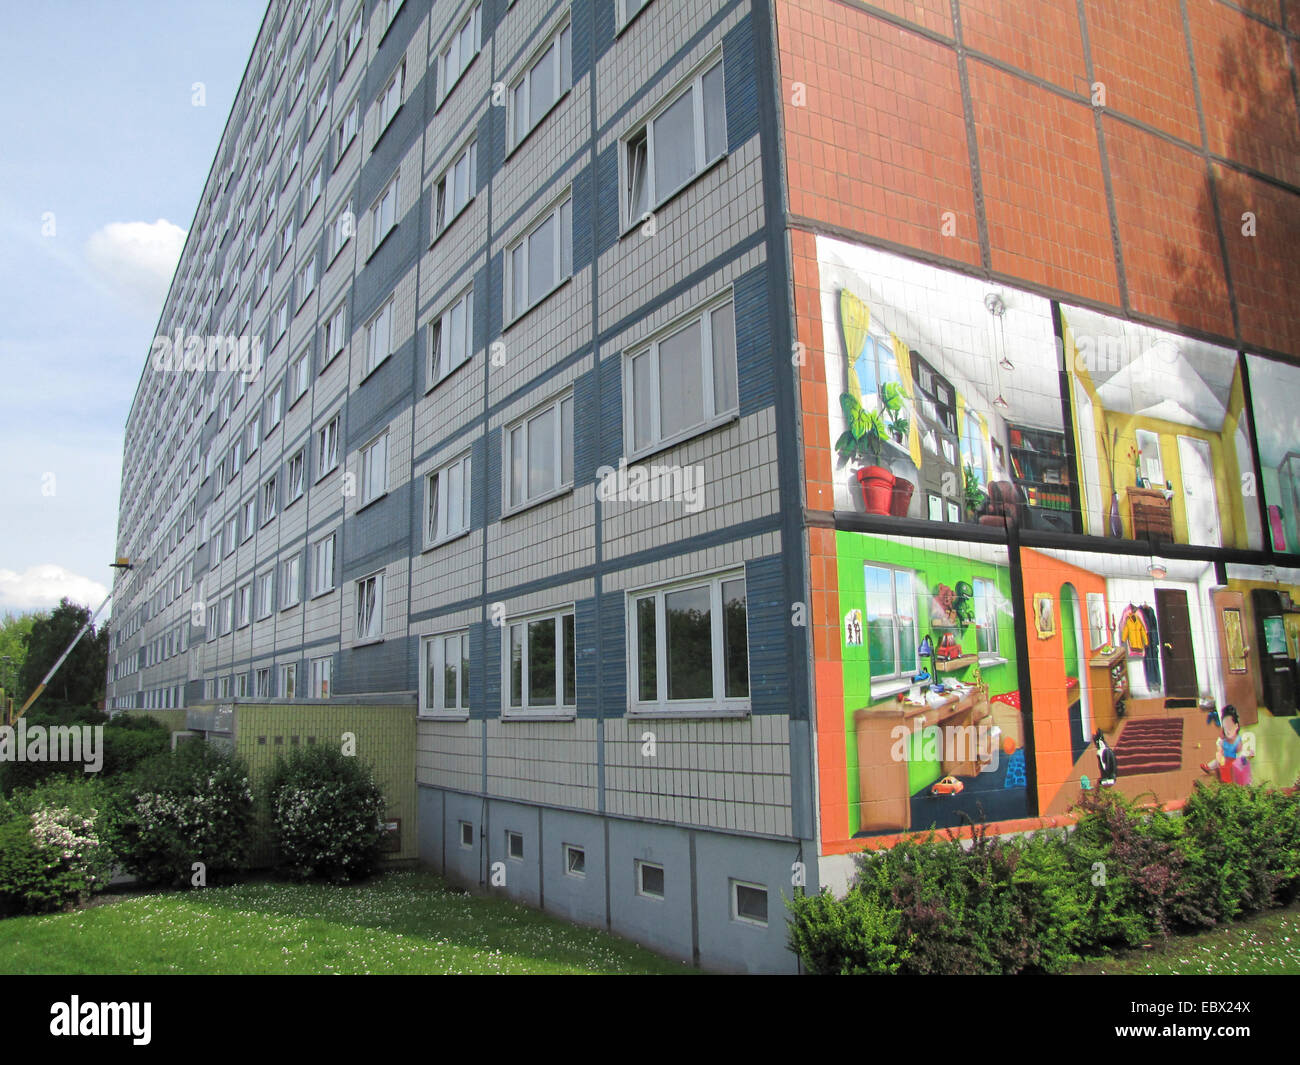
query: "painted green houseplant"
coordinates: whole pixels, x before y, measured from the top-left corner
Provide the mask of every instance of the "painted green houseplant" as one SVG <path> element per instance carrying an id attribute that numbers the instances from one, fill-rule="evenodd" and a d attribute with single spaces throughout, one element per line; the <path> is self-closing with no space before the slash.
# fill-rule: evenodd
<path id="1" fill-rule="evenodd" d="M 881 464 L 881 448 L 888 438 L 901 443 L 910 429 L 910 421 L 901 414 L 904 394 L 898 383 L 889 382 L 882 387 L 880 395 L 880 410 L 866 410 L 855 395 L 843 393 L 839 399 L 846 419 L 846 429 L 836 441 L 835 450 L 845 461 L 865 463 L 855 474 L 862 486 L 867 513 L 889 515 L 896 476 Z"/>

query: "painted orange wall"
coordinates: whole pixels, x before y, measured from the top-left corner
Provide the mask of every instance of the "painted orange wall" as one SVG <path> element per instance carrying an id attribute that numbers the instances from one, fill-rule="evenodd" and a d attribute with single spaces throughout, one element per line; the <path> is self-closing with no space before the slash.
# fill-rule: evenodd
<path id="1" fill-rule="evenodd" d="M 1068 714 L 1070 702 L 1065 683 L 1066 677 L 1061 630 L 1060 589 L 1066 582 L 1072 585 L 1078 598 L 1082 623 L 1078 635 L 1086 660 L 1094 653 L 1087 622 L 1086 596 L 1090 593 L 1106 594 L 1106 582 L 1101 576 L 1025 547 L 1021 552 L 1024 592 L 1023 612 L 1028 627 L 1030 680 L 1033 704 L 1032 716 L 1039 810 L 1048 810 L 1056 796 L 1067 782 L 1074 768 Z M 1051 638 L 1041 639 L 1036 634 L 1034 600 L 1035 593 L 1049 593 L 1053 598 L 1056 632 Z M 1090 699 L 1095 703 L 1103 694 L 1090 686 Z"/>

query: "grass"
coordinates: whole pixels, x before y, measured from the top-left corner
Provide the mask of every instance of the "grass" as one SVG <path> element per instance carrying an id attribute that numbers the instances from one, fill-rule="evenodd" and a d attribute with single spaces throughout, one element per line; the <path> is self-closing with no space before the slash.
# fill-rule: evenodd
<path id="1" fill-rule="evenodd" d="M 430 872 L 408 871 L 387 874 L 367 883 L 340 887 L 309 884 L 257 883 L 118 898 L 103 895 L 97 904 L 71 913 L 0 920 L 0 973 L 11 974 L 662 974 L 692 972 L 690 968 L 605 932 L 575 926 L 503 899 L 476 896 L 457 890 Z"/>
<path id="2" fill-rule="evenodd" d="M 1163 943 L 1158 942 L 1150 949 L 1089 961 L 1073 968 L 1073 973 L 1092 975 L 1267 975 L 1300 974 L 1300 905 L 1272 911 L 1195 935 L 1174 937 Z"/>

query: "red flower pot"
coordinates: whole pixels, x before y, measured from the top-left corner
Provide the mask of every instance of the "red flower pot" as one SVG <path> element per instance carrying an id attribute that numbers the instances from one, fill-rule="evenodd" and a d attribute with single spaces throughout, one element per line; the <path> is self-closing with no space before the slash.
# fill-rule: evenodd
<path id="1" fill-rule="evenodd" d="M 913 495 L 915 486 L 912 482 L 900 477 L 896 477 L 892 488 L 891 503 L 889 513 L 896 517 L 907 517 L 911 499 Z"/>
<path id="2" fill-rule="evenodd" d="M 877 466 L 868 466 L 858 470 L 856 475 L 862 488 L 866 510 L 868 514 L 889 515 L 891 506 L 893 490 L 896 478 L 888 469 Z"/>

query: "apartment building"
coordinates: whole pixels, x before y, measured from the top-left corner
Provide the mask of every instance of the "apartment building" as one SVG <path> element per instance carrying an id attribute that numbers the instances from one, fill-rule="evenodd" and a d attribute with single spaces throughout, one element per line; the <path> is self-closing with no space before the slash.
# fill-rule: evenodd
<path id="1" fill-rule="evenodd" d="M 198 725 L 245 706 L 411 707 L 419 857 L 447 875 L 637 939 L 710 968 L 791 972 L 782 895 L 847 883 L 853 852 L 929 826 L 1031 828 L 1100 782 L 1094 735 L 1118 752 L 1120 789 L 1178 802 L 1237 713 L 1257 781 L 1300 773 L 1293 729 L 1300 592 L 1294 398 L 1300 396 L 1293 246 L 1300 235 L 1295 20 L 1279 4 L 1168 0 L 1137 13 L 1113 0 L 864 4 L 853 0 L 461 0 L 301 0 L 269 7 L 169 294 L 127 424 L 118 553 L 137 562 L 116 584 L 108 697 L 113 708 L 183 708 Z M 196 336 L 222 366 L 166 369 Z M 1223 57 L 1254 49 L 1253 81 Z"/>

